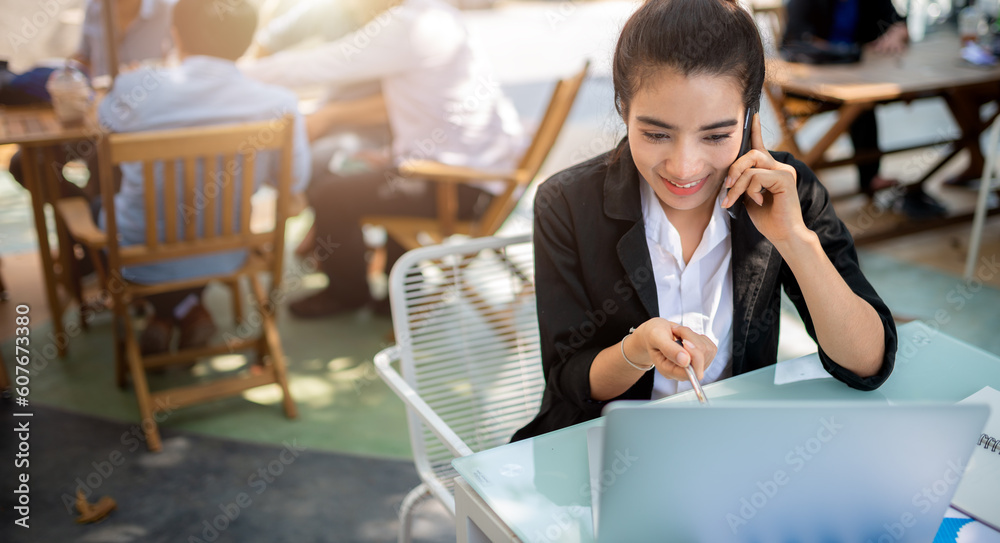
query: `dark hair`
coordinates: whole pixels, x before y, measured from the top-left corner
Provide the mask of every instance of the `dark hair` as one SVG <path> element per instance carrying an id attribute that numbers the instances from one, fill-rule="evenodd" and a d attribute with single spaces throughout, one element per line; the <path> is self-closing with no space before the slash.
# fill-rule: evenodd
<path id="1" fill-rule="evenodd" d="M 235 61 L 247 50 L 253 38 L 257 24 L 257 11 L 247 0 L 178 0 L 173 9 L 173 23 L 185 54 L 193 55 L 206 55 Z"/>
<path id="2" fill-rule="evenodd" d="M 744 106 L 749 109 L 759 102 L 765 74 L 765 61 L 763 48 L 757 27 L 751 14 L 734 0 L 647 0 L 627 21 L 618 40 L 613 61 L 613 79 L 616 109 L 626 122 L 632 98 L 642 88 L 643 82 L 659 68 L 670 67 L 684 75 L 728 75 L 745 84 L 742 93 Z"/>

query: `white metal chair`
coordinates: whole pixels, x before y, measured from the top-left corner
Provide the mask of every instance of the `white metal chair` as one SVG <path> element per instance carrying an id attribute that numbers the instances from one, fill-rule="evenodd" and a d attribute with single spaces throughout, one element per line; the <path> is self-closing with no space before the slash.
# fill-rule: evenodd
<path id="1" fill-rule="evenodd" d="M 435 496 L 454 514 L 452 459 L 507 443 L 514 432 L 536 415 L 544 388 L 535 305 L 532 245 L 528 235 L 509 238 L 492 237 L 416 249 L 403 255 L 390 272 L 390 293 L 396 344 L 375 356 L 376 372 L 406 404 L 413 458 L 422 482 L 404 498 L 400 512 L 399 542 L 409 541 L 413 507 L 427 496 Z"/>

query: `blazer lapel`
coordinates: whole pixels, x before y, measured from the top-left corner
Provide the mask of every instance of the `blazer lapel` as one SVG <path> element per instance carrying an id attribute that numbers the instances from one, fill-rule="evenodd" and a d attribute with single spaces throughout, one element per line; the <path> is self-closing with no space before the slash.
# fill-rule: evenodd
<path id="1" fill-rule="evenodd" d="M 654 317 L 659 316 L 658 300 L 655 282 L 645 234 L 644 222 L 639 221 L 621 238 L 617 246 L 619 259 L 649 316 Z"/>
<path id="2" fill-rule="evenodd" d="M 742 373 L 745 364 L 748 340 L 752 338 L 755 343 L 760 336 L 765 334 L 767 330 L 755 330 L 755 327 L 776 325 L 777 317 L 769 324 L 754 321 L 754 310 L 763 287 L 776 279 L 772 276 L 776 274 L 780 267 L 780 255 L 769 241 L 754 226 L 744 206 L 740 204 L 731 223 L 733 291 L 734 302 L 733 327 L 733 354 L 732 365 L 734 374 Z"/>
<path id="3" fill-rule="evenodd" d="M 634 223 L 632 227 L 621 237 L 617 245 L 619 259 L 639 297 L 650 317 L 659 316 L 658 301 L 642 216 L 639 188 L 640 179 L 630 152 L 627 137 L 619 143 L 619 159 L 608 171 L 604 186 L 604 211 L 607 217 Z"/>

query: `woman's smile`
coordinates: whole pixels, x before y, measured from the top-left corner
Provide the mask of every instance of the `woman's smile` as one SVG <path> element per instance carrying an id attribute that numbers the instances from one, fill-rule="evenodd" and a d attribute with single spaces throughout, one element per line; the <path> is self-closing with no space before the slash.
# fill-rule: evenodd
<path id="1" fill-rule="evenodd" d="M 693 181 L 683 182 L 659 176 L 668 190 L 677 195 L 684 196 L 693 194 L 699 191 L 708 179 L 710 175 L 707 175 L 699 179 Z"/>

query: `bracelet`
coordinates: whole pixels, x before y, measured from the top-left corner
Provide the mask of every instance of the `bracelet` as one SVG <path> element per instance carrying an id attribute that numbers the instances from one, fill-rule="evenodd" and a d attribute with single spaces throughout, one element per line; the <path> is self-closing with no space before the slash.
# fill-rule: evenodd
<path id="1" fill-rule="evenodd" d="M 626 336 L 624 336 L 620 343 L 620 348 L 621 354 L 624 360 L 631 366 L 636 369 L 640 371 L 647 372 L 655 368 L 655 364 L 651 364 L 647 367 L 642 367 L 637 365 L 628 359 L 625 353 L 624 347 L 624 343 L 625 339 L 631 335 L 635 331 L 635 327 L 632 327 Z"/>

